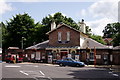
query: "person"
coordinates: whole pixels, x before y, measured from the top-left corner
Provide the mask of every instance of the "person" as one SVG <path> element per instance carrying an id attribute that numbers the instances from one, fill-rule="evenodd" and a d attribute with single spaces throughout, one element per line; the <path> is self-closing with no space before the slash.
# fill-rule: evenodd
<path id="1" fill-rule="evenodd" d="M 89 64 L 89 59 L 86 59 L 87 67 Z"/>
<path id="2" fill-rule="evenodd" d="M 16 61 L 14 55 L 13 58 L 13 62 L 15 65 Z"/>

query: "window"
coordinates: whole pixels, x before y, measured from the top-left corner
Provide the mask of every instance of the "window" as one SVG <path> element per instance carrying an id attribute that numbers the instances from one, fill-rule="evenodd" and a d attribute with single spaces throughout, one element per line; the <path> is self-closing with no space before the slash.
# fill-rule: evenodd
<path id="1" fill-rule="evenodd" d="M 90 53 L 90 57 L 89 55 L 90 59 L 89 57 L 90 61 L 94 61 L 94 53 Z"/>
<path id="2" fill-rule="evenodd" d="M 96 55 L 96 59 L 101 59 L 101 55 Z"/>
<path id="3" fill-rule="evenodd" d="M 70 32 L 67 32 L 67 41 L 70 41 Z"/>
<path id="4" fill-rule="evenodd" d="M 61 32 L 58 32 L 58 41 L 61 41 Z"/>

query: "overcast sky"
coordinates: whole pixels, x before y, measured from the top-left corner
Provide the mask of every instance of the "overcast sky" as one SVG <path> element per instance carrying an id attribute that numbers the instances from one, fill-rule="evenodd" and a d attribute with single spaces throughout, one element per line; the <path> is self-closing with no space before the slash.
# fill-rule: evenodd
<path id="1" fill-rule="evenodd" d="M 41 22 L 42 18 L 48 15 L 49 14 L 53 14 L 57 12 L 59 12 L 64 13 L 62 14 L 68 17 L 70 17 L 76 22 L 81 21 L 81 19 L 84 19 L 86 24 L 87 25 L 91 27 L 93 33 L 102 36 L 103 34 L 102 32 L 105 26 L 109 23 L 118 22 L 118 0 L 98 0 L 100 1 L 94 0 L 84 0 L 84 2 L 81 0 L 65 0 L 67 1 L 61 0 L 42 0 L 7 0 L 1 0 L 0 3 L 0 16 L 1 14 L 0 21 L 6 22 L 4 21 L 8 20 L 7 21 L 11 18 L 17 14 L 23 14 L 24 12 L 29 14 L 35 21 L 36 22 Z"/>

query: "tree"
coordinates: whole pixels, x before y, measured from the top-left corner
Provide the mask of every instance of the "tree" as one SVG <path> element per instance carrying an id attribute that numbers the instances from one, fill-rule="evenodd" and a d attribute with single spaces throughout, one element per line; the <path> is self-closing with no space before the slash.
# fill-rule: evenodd
<path id="1" fill-rule="evenodd" d="M 33 19 L 26 13 L 22 14 L 19 14 L 15 16 L 12 17 L 14 18 L 9 20 L 11 21 L 7 21 L 6 26 L 6 28 L 4 25 L 3 29 L 5 29 L 6 29 L 4 34 L 4 30 L 3 31 L 3 40 L 4 38 L 3 42 L 4 40 L 3 44 L 3 48 L 8 48 L 10 46 L 16 46 L 20 48 L 21 48 L 21 43 L 22 37 L 26 38 L 28 40 L 24 41 L 24 47 L 26 47 L 32 45 L 32 43 L 35 41 L 32 40 L 32 36 L 34 32 L 34 29 L 36 25 L 34 22 L 34 19 Z M 6 32 L 7 30 L 7 33 Z"/>
<path id="2" fill-rule="evenodd" d="M 104 35 L 102 36 L 105 38 L 112 38 L 114 36 L 115 32 L 114 33 L 114 28 L 113 24 L 106 24 L 108 25 L 104 27 L 106 28 L 103 30 Z"/>
<path id="3" fill-rule="evenodd" d="M 34 33 L 32 39 L 34 40 L 34 44 L 42 42 L 46 40 L 48 40 L 48 36 L 46 34 L 46 30 L 47 30 L 46 26 L 43 25 L 39 23 L 37 23 L 36 27 L 35 25 Z"/>
<path id="4" fill-rule="evenodd" d="M 117 23 L 113 23 L 107 24 L 107 25 L 103 31 L 104 35 L 102 36 L 105 38 L 113 38 L 113 42 L 112 40 L 113 46 L 120 46 L 120 23 L 118 21 Z"/>
<path id="5" fill-rule="evenodd" d="M 2 23 L 0 23 L 0 48 L 2 48 Z"/>
<path id="6" fill-rule="evenodd" d="M 53 15 L 54 16 L 49 15 L 46 17 L 42 19 L 42 24 L 48 27 L 49 29 L 47 30 L 50 30 L 50 26 L 53 21 L 55 21 L 56 25 L 57 25 L 62 22 L 74 28 L 78 29 L 79 28 L 77 24 L 73 19 L 69 17 L 67 19 L 67 17 L 62 15 L 62 13 L 58 12 Z"/>
<path id="7" fill-rule="evenodd" d="M 90 36 L 91 34 L 92 36 L 91 32 L 92 32 L 89 26 L 86 26 L 86 34 Z"/>

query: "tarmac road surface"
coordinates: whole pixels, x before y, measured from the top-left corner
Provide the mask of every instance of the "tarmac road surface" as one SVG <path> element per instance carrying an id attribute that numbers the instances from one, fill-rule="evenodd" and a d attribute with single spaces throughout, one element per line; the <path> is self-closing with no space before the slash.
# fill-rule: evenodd
<path id="1" fill-rule="evenodd" d="M 105 68 L 101 68 L 87 67 L 88 66 L 84 67 L 60 67 L 57 65 L 48 64 L 38 63 L 32 63 L 18 64 L 14 64 L 2 63 L 2 80 L 120 80 L 120 75 L 117 73 Z"/>

